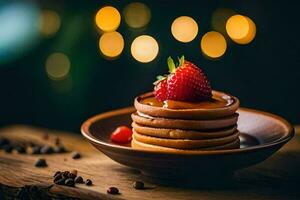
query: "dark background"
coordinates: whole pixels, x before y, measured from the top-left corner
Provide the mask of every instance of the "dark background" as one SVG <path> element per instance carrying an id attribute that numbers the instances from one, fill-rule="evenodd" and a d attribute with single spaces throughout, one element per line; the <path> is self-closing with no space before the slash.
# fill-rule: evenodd
<path id="1" fill-rule="evenodd" d="M 299 89 L 300 65 L 300 40 L 299 15 L 300 1 L 232 1 L 228 0 L 220 1 L 209 0 L 205 1 L 173 1 L 169 0 L 155 1 L 142 1 L 151 9 L 152 17 L 148 26 L 141 30 L 130 30 L 123 21 L 118 30 L 125 38 L 125 50 L 117 60 L 109 61 L 104 59 L 99 53 L 98 42 L 100 36 L 94 24 L 94 17 L 98 9 L 105 5 L 111 5 L 122 11 L 125 6 L 132 1 L 116 1 L 84 0 L 72 1 L 50 0 L 48 1 L 31 1 L 43 9 L 53 9 L 61 16 L 62 24 L 59 31 L 51 38 L 40 38 L 32 48 L 23 52 L 21 56 L 3 64 L 0 63 L 0 126 L 18 123 L 29 124 L 58 129 L 70 130 L 79 132 L 81 123 L 89 116 L 105 111 L 131 105 L 134 97 L 152 89 L 152 83 L 157 75 L 167 72 L 166 59 L 169 55 L 176 57 L 184 54 L 187 59 L 192 61 L 204 70 L 209 78 L 214 89 L 225 91 L 238 97 L 241 101 L 241 106 L 264 110 L 283 116 L 294 124 L 300 123 L 300 94 Z M 211 25 L 212 13 L 218 8 L 229 8 L 238 13 L 248 16 L 255 22 L 257 29 L 256 39 L 247 45 L 239 45 L 229 42 L 226 54 L 219 60 L 209 60 L 202 55 L 199 45 L 201 37 L 207 32 L 212 30 Z M 148 34 L 157 39 L 160 49 L 157 58 L 148 64 L 139 63 L 130 55 L 130 45 L 134 38 L 142 34 Z M 70 77 L 63 81 L 53 81 L 48 78 L 45 69 L 45 61 L 48 55 L 57 51 L 62 52 L 69 56 L 71 63 Z M 199 26 L 199 32 L 195 40 L 189 43 L 181 43 L 175 40 L 171 34 L 170 27 L 173 20 L 180 15 L 188 15 L 194 18 Z M 0 7 L 6 4 L 12 1 L 0 1 Z"/>

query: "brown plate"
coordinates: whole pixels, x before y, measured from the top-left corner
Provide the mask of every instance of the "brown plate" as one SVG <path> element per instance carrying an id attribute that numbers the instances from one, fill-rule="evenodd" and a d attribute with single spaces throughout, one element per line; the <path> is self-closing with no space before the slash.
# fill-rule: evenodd
<path id="1" fill-rule="evenodd" d="M 241 144 L 239 149 L 225 150 L 219 150 L 201 151 L 190 153 L 185 152 L 181 153 L 164 153 L 152 151 L 138 150 L 131 148 L 130 145 L 126 146 L 110 143 L 110 134 L 115 128 L 121 125 L 125 125 L 129 126 L 132 122 L 130 115 L 136 110 L 132 107 L 122 109 L 104 113 L 94 116 L 83 123 L 81 130 L 84 137 L 93 145 L 109 157 L 117 162 L 130 167 L 138 169 L 144 174 L 152 177 L 173 179 L 178 178 L 190 179 L 198 176 L 217 177 L 221 175 L 229 174 L 238 169 L 244 168 L 258 163 L 264 160 L 273 154 L 278 150 L 293 137 L 294 131 L 292 127 L 287 121 L 280 117 L 264 112 L 242 108 L 238 110 L 239 115 L 238 128 L 241 133 L 240 138 Z"/>

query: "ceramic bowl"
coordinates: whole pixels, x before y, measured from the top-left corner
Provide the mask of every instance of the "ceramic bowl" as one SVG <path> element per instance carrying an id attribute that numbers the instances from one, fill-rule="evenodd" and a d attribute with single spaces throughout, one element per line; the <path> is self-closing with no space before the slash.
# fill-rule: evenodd
<path id="1" fill-rule="evenodd" d="M 130 126 L 132 122 L 131 115 L 136 110 L 132 107 L 129 107 L 100 114 L 90 118 L 82 124 L 81 131 L 84 137 L 96 148 L 115 161 L 126 166 L 140 170 L 144 175 L 160 179 L 195 179 L 201 177 L 219 177 L 233 172 L 240 169 L 262 162 L 277 151 L 293 137 L 294 131 L 291 125 L 281 117 L 268 113 L 251 109 L 241 108 L 237 111 L 239 113 L 238 128 L 241 133 L 240 136 L 241 143 L 240 148 L 229 150 L 214 150 L 180 154 L 176 153 L 166 153 L 151 151 L 133 149 L 130 145 L 121 145 L 115 144 L 110 141 L 110 135 L 115 128 L 121 125 L 125 125 Z"/>

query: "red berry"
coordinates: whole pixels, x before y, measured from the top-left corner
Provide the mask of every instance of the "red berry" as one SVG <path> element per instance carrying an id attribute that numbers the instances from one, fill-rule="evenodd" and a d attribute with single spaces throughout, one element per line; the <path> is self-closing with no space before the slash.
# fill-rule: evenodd
<path id="1" fill-rule="evenodd" d="M 171 74 L 167 76 L 167 78 L 161 81 L 155 86 L 154 91 L 155 96 L 159 101 L 170 100 L 180 101 L 193 102 L 205 101 L 210 99 L 212 95 L 212 90 L 209 82 L 202 70 L 192 63 L 188 61 L 184 61 L 184 57 L 181 57 L 179 66 L 176 68 L 174 63 L 172 59 L 168 57 L 168 63 Z"/>
<path id="2" fill-rule="evenodd" d="M 126 126 L 119 126 L 119 127 L 115 129 L 111 135 L 111 141 L 112 141 L 119 144 L 124 144 L 130 142 L 132 139 L 132 130 Z"/>
<path id="3" fill-rule="evenodd" d="M 154 93 L 154 94 L 157 100 L 158 99 L 160 101 L 165 101 L 167 98 L 167 79 L 165 79 L 161 81 L 155 86 Z"/>
<path id="4" fill-rule="evenodd" d="M 202 71 L 202 70 L 197 67 L 191 62 L 185 61 L 183 65 L 177 68 L 174 73 L 169 76 L 167 81 L 168 89 L 168 99 L 171 100 L 183 101 L 194 102 L 209 100 L 212 95 L 212 90 L 210 84 L 208 80 Z"/>
<path id="5" fill-rule="evenodd" d="M 107 189 L 107 193 L 110 194 L 119 194 L 119 189 L 115 187 L 110 187 Z"/>

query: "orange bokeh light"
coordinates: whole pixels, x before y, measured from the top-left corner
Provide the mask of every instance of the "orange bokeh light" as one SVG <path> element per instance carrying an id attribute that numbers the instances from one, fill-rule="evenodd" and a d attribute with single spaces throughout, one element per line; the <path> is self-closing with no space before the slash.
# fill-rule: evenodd
<path id="1" fill-rule="evenodd" d="M 96 24 L 101 31 L 106 32 L 114 31 L 119 27 L 121 20 L 121 16 L 118 10 L 115 8 L 111 6 L 104 6 L 106 7 L 102 7 L 97 13 L 95 17 L 95 20 Z"/>
<path id="2" fill-rule="evenodd" d="M 255 37 L 256 33 L 256 26 L 254 22 L 248 17 L 241 15 L 234 15 L 228 19 L 226 25 L 226 29 L 227 33 L 231 39 L 235 42 L 239 44 L 247 44 L 251 42 Z"/>

